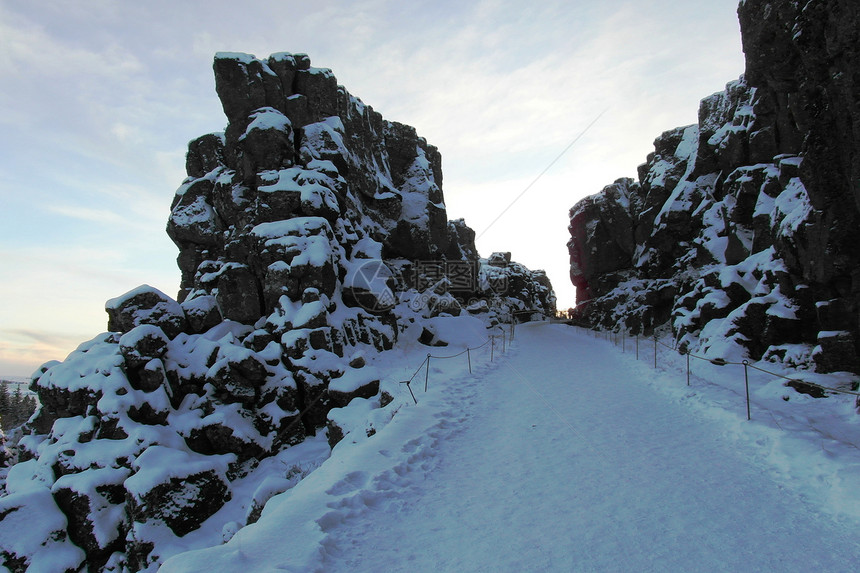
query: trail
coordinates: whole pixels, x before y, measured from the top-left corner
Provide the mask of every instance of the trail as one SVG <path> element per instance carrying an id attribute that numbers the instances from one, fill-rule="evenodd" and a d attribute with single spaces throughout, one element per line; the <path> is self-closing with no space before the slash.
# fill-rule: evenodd
<path id="1" fill-rule="evenodd" d="M 324 533 L 319 569 L 329 572 L 430 571 L 852 571 L 860 557 L 855 523 L 823 513 L 799 492 L 780 483 L 715 421 L 665 398 L 643 381 L 649 375 L 646 365 L 621 356 L 613 347 L 562 325 L 536 325 L 519 327 L 515 349 L 494 368 L 478 376 L 453 381 L 441 391 L 427 432 L 408 441 L 400 451 L 382 448 L 380 455 L 404 460 L 385 471 L 354 471 L 327 492 L 338 500 L 327 504 L 331 511 L 318 522 Z"/>

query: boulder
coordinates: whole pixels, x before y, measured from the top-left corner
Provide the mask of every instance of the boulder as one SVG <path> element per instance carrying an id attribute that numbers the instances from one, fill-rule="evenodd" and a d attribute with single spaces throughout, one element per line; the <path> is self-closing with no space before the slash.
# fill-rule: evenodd
<path id="1" fill-rule="evenodd" d="M 186 329 L 187 323 L 182 307 L 176 301 L 157 289 L 148 285 L 142 285 L 122 295 L 107 301 L 105 307 L 109 317 L 107 329 L 112 332 L 126 333 L 141 325 L 152 325 L 160 328 L 171 339 Z"/>
<path id="2" fill-rule="evenodd" d="M 23 573 L 27 571 L 53 571 L 71 573 L 79 571 L 86 558 L 84 551 L 70 540 L 67 533 L 68 523 L 66 517 L 56 504 L 48 488 L 37 488 L 0 498 L 0 558 L 1 562 L 10 572 Z M 38 511 L 38 519 L 34 519 L 34 511 Z"/>
<path id="3" fill-rule="evenodd" d="M 189 177 L 199 178 L 219 167 L 223 162 L 223 153 L 225 142 L 224 133 L 212 133 L 197 138 L 189 142 L 186 157 L 186 172 Z"/>
<path id="4" fill-rule="evenodd" d="M 817 338 L 818 344 L 813 353 L 813 358 L 819 372 L 860 372 L 860 358 L 857 353 L 856 339 L 850 331 L 820 331 Z"/>
<path id="5" fill-rule="evenodd" d="M 128 368 L 139 368 L 153 360 L 161 357 L 165 353 L 169 340 L 167 336 L 160 327 L 150 324 L 142 324 L 126 332 L 119 340 L 119 349 Z"/>
<path id="6" fill-rule="evenodd" d="M 357 397 L 364 398 L 369 398 L 379 393 L 380 378 L 379 373 L 373 368 L 351 368 L 342 376 L 331 381 L 329 385 L 329 394 L 333 407 L 346 407 L 352 399 Z"/>
<path id="7" fill-rule="evenodd" d="M 218 393 L 220 399 L 227 403 L 238 402 L 249 405 L 253 404 L 257 398 L 259 390 L 266 382 L 267 372 L 265 364 L 256 353 L 246 348 L 231 347 L 228 355 L 215 363 L 206 374 L 206 379 L 210 381 Z"/>
<path id="8" fill-rule="evenodd" d="M 248 266 L 240 263 L 234 263 L 224 267 L 217 278 L 217 292 L 215 296 L 221 316 L 225 319 L 234 320 L 242 323 L 251 324 L 261 317 L 263 309 L 259 294 L 257 278 Z"/>
<path id="9" fill-rule="evenodd" d="M 220 323 L 222 318 L 218 305 L 217 297 L 209 295 L 204 295 L 184 300 L 181 305 L 187 319 L 190 330 L 194 333 L 201 333 L 206 331 Z"/>
<path id="10" fill-rule="evenodd" d="M 201 456 L 162 446 L 150 446 L 134 463 L 135 474 L 125 480 L 127 510 L 130 520 L 139 523 L 158 521 L 164 523 L 177 537 L 181 537 L 197 529 L 225 503 L 231 496 L 224 473 L 224 456 Z"/>
<path id="11" fill-rule="evenodd" d="M 96 468 L 86 470 L 80 473 L 63 476 L 54 483 L 51 490 L 58 507 L 62 510 L 68 521 L 68 533 L 70 540 L 85 551 L 90 569 L 102 567 L 114 551 L 120 551 L 124 549 L 127 527 L 125 509 L 125 490 L 122 483 L 131 473 L 127 468 Z"/>

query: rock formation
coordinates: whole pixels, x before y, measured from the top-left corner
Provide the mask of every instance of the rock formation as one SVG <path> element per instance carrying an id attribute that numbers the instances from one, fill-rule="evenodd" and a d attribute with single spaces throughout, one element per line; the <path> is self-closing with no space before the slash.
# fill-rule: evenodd
<path id="1" fill-rule="evenodd" d="M 224 132 L 205 135 L 188 144 L 187 177 L 174 196 L 167 232 L 179 248 L 178 264 L 182 274 L 178 301 L 146 284 L 107 302 L 108 332 L 82 345 L 63 362 L 46 363 L 32 378 L 42 406 L 24 427 L 0 502 L 0 561 L 8 570 L 95 571 L 151 571 L 175 552 L 222 542 L 224 534 L 258 518 L 267 499 L 293 484 L 284 476 L 252 488 L 266 462 L 328 426 L 331 444 L 344 434 L 328 413 L 359 398 L 379 409 L 392 401 L 379 384 L 385 374 L 366 364 L 365 356 L 391 349 L 410 324 L 434 317 L 474 313 L 489 325 L 510 319 L 514 312 L 554 313 L 554 295 L 545 274 L 510 262 L 510 254 L 480 260 L 474 245 L 474 232 L 461 220 L 448 222 L 443 197 L 440 153 L 408 126 L 390 122 L 339 86 L 330 70 L 311 67 L 307 56 L 281 53 L 262 61 L 246 54 L 219 53 L 214 62 L 216 89 L 229 123 Z M 250 496 L 237 506 L 249 510 L 239 521 L 227 521 L 223 509 L 237 494 Z M 39 524 L 22 535 L 26 522 Z"/>
<path id="2" fill-rule="evenodd" d="M 858 95 L 860 42 L 860 7 L 849 1 L 744 0 L 738 10 L 746 59 L 746 74 L 700 103 L 698 124 L 669 131 L 655 139 L 655 150 L 639 168 L 638 180 L 621 179 L 571 209 L 571 279 L 577 288 L 576 319 L 588 324 L 644 332 L 668 324 L 681 346 L 708 353 L 719 339 L 729 338 L 751 357 L 813 364 L 821 371 L 860 371 L 858 355 L 860 296 L 860 112 Z"/>

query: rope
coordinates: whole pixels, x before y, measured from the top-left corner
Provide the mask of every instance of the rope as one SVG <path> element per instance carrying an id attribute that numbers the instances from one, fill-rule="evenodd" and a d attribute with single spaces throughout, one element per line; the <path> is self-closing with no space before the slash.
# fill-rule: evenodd
<path id="1" fill-rule="evenodd" d="M 468 348 L 457 354 L 449 356 L 430 356 L 430 358 L 437 359 L 449 359 L 456 358 L 465 354 L 471 350 L 475 350 L 475 348 Z"/>
<path id="2" fill-rule="evenodd" d="M 429 378 L 429 361 L 432 359 L 453 359 L 467 354 L 472 351 L 478 350 L 485 347 L 492 342 L 500 335 L 495 334 L 491 334 L 487 340 L 481 345 L 474 347 L 468 347 L 462 351 L 456 354 L 447 356 L 435 356 L 429 353 L 409 379 L 399 382 L 406 385 L 416 404 L 417 400 L 412 392 L 411 383 L 418 374 L 427 366 L 427 372 L 426 374 Z M 494 326 L 501 331 L 501 335 L 506 341 L 505 330 L 501 325 Z M 426 379 L 425 381 L 425 393 L 426 391 Z M 471 371 L 471 361 L 470 363 L 470 373 Z"/>
<path id="3" fill-rule="evenodd" d="M 720 358 L 709 358 L 697 355 L 687 351 L 679 351 L 676 346 L 669 346 L 654 336 L 653 340 L 660 345 L 671 350 L 679 352 L 682 355 L 686 354 L 693 358 L 709 362 L 715 365 L 741 365 L 746 366 L 767 374 L 792 382 L 796 382 L 815 387 L 822 390 L 837 393 L 860 396 L 860 392 L 829 387 L 813 382 L 787 376 L 767 370 L 753 364 L 747 360 L 739 362 L 731 361 Z M 589 330 L 597 331 L 594 328 Z M 626 336 L 623 332 L 621 336 Z"/>

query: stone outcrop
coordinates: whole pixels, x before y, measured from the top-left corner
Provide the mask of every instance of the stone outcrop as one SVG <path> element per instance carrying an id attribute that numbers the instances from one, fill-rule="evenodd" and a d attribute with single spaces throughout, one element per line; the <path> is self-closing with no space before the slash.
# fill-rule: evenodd
<path id="1" fill-rule="evenodd" d="M 860 160 L 857 128 L 860 122 L 857 93 L 860 10 L 853 2 L 813 0 L 806 2 L 745 0 L 738 9 L 746 61 L 746 74 L 722 91 L 701 101 L 698 124 L 669 131 L 655 139 L 655 150 L 639 168 L 638 180 L 621 179 L 571 209 L 571 279 L 577 288 L 576 319 L 592 325 L 646 332 L 664 324 L 670 326 L 680 345 L 706 352 L 725 337 L 743 348 L 753 359 L 784 357 L 786 344 L 806 344 L 819 371 L 860 371 L 858 356 L 860 296 Z"/>
<path id="2" fill-rule="evenodd" d="M 284 450 L 327 427 L 331 444 L 351 430 L 334 418 L 358 419 L 344 413 L 354 403 L 363 408 L 385 408 L 394 398 L 380 388 L 383 376 L 363 358 L 391 349 L 411 324 L 426 317 L 474 312 L 491 324 L 510 319 L 514 310 L 543 315 L 554 311 L 554 295 L 545 274 L 513 263 L 480 260 L 474 244 L 475 234 L 462 220 L 447 221 L 443 195 L 440 153 L 408 126 L 390 122 L 339 86 L 330 70 L 311 67 L 307 55 L 280 53 L 262 61 L 245 54 L 221 53 L 214 58 L 216 89 L 229 123 L 224 132 L 202 136 L 189 143 L 185 178 L 173 199 L 167 231 L 179 249 L 181 288 L 177 300 L 145 284 L 107 302 L 108 332 L 82 345 L 63 362 L 47 363 L 34 374 L 31 385 L 42 405 L 25 427 L 0 505 L 0 533 L 21 525 L 24 514 L 40 524 L 24 542 L 0 534 L 0 562 L 12 571 L 35 570 L 47 559 L 72 571 L 153 571 L 174 552 L 224 540 L 200 531 L 233 531 L 258 517 L 272 490 L 251 499 L 235 499 L 247 478 Z"/>

